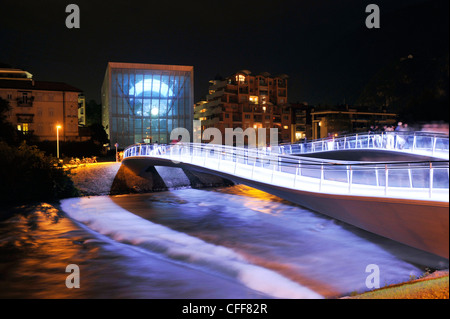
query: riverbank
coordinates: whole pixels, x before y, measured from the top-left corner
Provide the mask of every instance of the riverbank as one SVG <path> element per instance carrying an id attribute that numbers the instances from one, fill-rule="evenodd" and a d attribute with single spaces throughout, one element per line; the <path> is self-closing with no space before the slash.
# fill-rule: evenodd
<path id="1" fill-rule="evenodd" d="M 418 279 L 407 282 L 389 286 L 378 289 L 368 292 L 353 296 L 347 296 L 340 299 L 449 299 L 449 270 L 443 271 L 436 271 L 431 274 Z"/>

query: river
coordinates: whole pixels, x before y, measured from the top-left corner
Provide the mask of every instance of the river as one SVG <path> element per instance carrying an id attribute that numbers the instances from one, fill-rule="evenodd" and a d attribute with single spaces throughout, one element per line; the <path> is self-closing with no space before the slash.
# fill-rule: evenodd
<path id="1" fill-rule="evenodd" d="M 39 203 L 15 208 L 13 214 L 0 222 L 0 298 L 110 298 L 213 299 L 228 298 L 239 299 L 280 298 L 284 299 L 333 298 L 369 290 L 365 282 L 370 274 L 365 267 L 375 264 L 379 270 L 381 286 L 408 281 L 422 275 L 429 264 L 448 269 L 447 262 L 305 209 L 263 192 L 241 185 L 229 187 L 199 190 L 189 188 L 156 193 L 110 196 L 95 196 L 66 199 L 57 204 Z M 79 266 L 80 288 L 66 288 L 66 266 L 72 264 Z"/>

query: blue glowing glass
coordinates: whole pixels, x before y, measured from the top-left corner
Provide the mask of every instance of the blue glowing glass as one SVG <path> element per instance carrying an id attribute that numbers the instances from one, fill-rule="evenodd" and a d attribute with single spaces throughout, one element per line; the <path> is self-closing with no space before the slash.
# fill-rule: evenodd
<path id="1" fill-rule="evenodd" d="M 138 82 L 132 87 L 130 88 L 129 93 L 130 96 L 138 96 L 144 93 L 145 92 L 152 92 L 157 93 L 156 96 L 165 97 L 171 97 L 173 96 L 173 92 L 171 88 L 165 83 L 155 79 L 146 79 Z"/>

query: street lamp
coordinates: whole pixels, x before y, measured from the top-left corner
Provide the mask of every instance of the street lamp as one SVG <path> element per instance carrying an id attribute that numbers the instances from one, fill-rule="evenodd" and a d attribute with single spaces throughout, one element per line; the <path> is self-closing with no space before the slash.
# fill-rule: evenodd
<path id="1" fill-rule="evenodd" d="M 59 129 L 61 129 L 61 125 L 57 125 L 56 127 L 57 131 L 57 157 L 59 160 Z"/>

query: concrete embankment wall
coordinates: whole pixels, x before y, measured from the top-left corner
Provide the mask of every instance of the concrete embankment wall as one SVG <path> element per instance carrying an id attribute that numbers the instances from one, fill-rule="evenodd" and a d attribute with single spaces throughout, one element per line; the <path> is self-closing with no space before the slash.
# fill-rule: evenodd
<path id="1" fill-rule="evenodd" d="M 175 167 L 168 167 L 158 166 L 150 167 L 143 173 L 139 176 L 134 173 L 128 168 L 120 163 L 110 162 L 104 163 L 88 164 L 84 166 L 80 166 L 71 170 L 71 176 L 75 185 L 84 196 L 105 195 L 114 195 L 134 193 L 142 193 L 160 191 L 186 187 L 199 188 L 227 186 L 234 184 L 230 181 L 220 177 L 208 174 Z"/>

